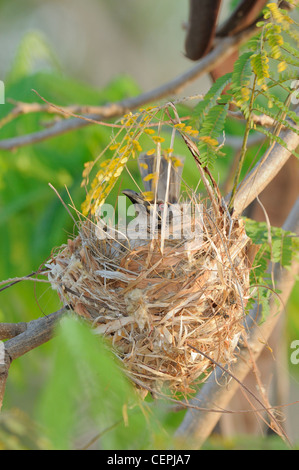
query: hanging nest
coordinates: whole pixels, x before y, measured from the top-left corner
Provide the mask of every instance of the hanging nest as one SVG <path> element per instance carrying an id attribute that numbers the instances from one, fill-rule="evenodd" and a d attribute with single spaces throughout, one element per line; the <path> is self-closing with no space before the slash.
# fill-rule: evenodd
<path id="1" fill-rule="evenodd" d="M 103 201 L 114 183 L 112 179 L 119 176 L 130 155 L 139 149 L 138 137 L 144 133 L 148 133 L 157 145 L 157 158 L 161 164 L 161 137 L 152 135 L 148 117 L 155 117 L 156 110 L 149 111 L 136 117 L 130 114 L 123 126 L 140 126 L 128 128 L 126 143 L 110 161 L 106 161 L 91 185 L 92 192 L 88 194 L 85 209 L 89 216 L 85 221 L 77 223 L 77 237 L 70 240 L 56 252 L 47 264 L 49 280 L 63 302 L 92 323 L 96 332 L 108 339 L 124 371 L 139 388 L 152 391 L 167 390 L 174 394 L 179 391 L 185 395 L 194 392 L 194 385 L 204 381 L 214 369 L 215 362 L 228 366 L 234 359 L 235 348 L 244 330 L 243 323 L 246 304 L 249 298 L 250 250 L 251 240 L 246 234 L 242 220 L 235 214 L 231 215 L 225 205 L 216 184 L 207 168 L 201 165 L 197 148 L 192 140 L 197 133 L 190 126 L 183 131 L 175 109 L 172 105 L 176 118 L 173 122 L 173 131 L 178 131 L 183 138 L 196 163 L 209 200 L 199 201 L 197 196 L 191 195 L 190 199 L 202 208 L 191 221 L 192 230 L 200 225 L 202 237 L 186 238 L 165 237 L 160 226 L 154 238 L 140 241 L 120 240 L 107 237 L 99 237 L 98 221 L 95 216 L 90 216 L 90 209 Z M 166 169 L 171 169 L 172 148 L 166 149 L 166 164 L 158 169 L 153 180 L 162 188 L 165 181 L 170 182 L 168 197 L 176 198 L 179 190 L 178 178 Z M 147 162 L 143 160 L 140 165 L 141 171 L 149 171 Z M 83 177 L 88 179 L 89 163 Z M 149 175 L 142 180 L 149 182 Z M 118 143 L 110 148 L 118 148 Z"/>
<path id="2" fill-rule="evenodd" d="M 161 253 L 161 237 L 133 247 L 107 239 L 99 241 L 96 225 L 90 221 L 81 224 L 78 236 L 73 240 L 69 240 L 47 264 L 51 285 L 57 291 L 63 303 L 69 305 L 74 311 L 92 322 L 96 332 L 108 338 L 125 371 L 138 386 L 148 390 L 159 390 L 166 385 L 172 392 L 192 393 L 191 385 L 204 381 L 214 368 L 214 363 L 200 354 L 200 350 L 217 363 L 228 364 L 234 359 L 234 350 L 244 330 L 242 322 L 248 297 L 250 263 L 248 257 L 250 242 L 241 219 L 229 220 L 222 211 L 216 214 L 203 205 L 201 220 L 203 235 L 201 241 L 164 239 L 163 253 Z"/>

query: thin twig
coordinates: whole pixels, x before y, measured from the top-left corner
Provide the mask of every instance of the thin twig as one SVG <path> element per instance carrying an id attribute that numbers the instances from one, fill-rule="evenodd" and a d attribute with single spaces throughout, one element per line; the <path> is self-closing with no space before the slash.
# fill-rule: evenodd
<path id="1" fill-rule="evenodd" d="M 272 126 L 277 124 L 277 121 L 271 117 L 265 114 L 261 114 L 259 115 L 252 113 L 251 116 L 251 121 L 255 124 L 259 125 L 263 127 L 272 127 Z M 244 121 L 248 121 L 247 120 L 244 115 L 241 111 L 233 111 L 229 110 L 229 116 L 236 119 Z"/>
<path id="2" fill-rule="evenodd" d="M 247 387 L 242 381 L 228 369 L 224 367 L 218 363 L 212 358 L 203 352 L 191 345 L 189 347 L 206 358 L 219 368 L 222 372 L 226 374 L 230 377 L 251 396 L 257 401 L 264 411 L 267 411 L 271 419 L 276 425 L 276 429 L 280 432 L 281 436 L 285 438 L 286 441 L 291 448 L 291 444 L 288 437 L 283 429 L 273 414 L 271 409 L 267 408 L 254 392 Z M 251 353 L 250 349 L 247 350 Z"/>
<path id="3" fill-rule="evenodd" d="M 24 280 L 31 280 L 35 282 L 44 282 L 48 283 L 49 281 L 48 280 L 40 279 L 35 279 L 37 278 L 32 279 L 32 276 L 45 274 L 46 269 L 41 269 L 37 271 L 35 271 L 25 276 L 8 279 L 5 280 L 0 282 L 0 286 L 3 285 L 5 286 L 0 288 L 0 292 L 1 292 Z"/>
<path id="4" fill-rule="evenodd" d="M 26 135 L 0 140 L 0 149 L 7 150 L 13 150 L 23 146 L 29 145 L 49 139 L 73 130 L 79 129 L 91 124 L 92 121 L 96 121 L 118 117 L 123 115 L 128 112 L 155 101 L 160 100 L 166 97 L 173 96 L 180 92 L 187 86 L 204 74 L 208 73 L 229 56 L 253 35 L 256 31 L 255 25 L 234 36 L 222 39 L 209 54 L 202 59 L 192 68 L 168 82 L 148 92 L 143 93 L 135 97 L 128 98 L 114 103 L 109 103 L 98 109 L 96 114 L 88 114 L 79 118 L 63 120 L 55 123 L 52 127 Z"/>

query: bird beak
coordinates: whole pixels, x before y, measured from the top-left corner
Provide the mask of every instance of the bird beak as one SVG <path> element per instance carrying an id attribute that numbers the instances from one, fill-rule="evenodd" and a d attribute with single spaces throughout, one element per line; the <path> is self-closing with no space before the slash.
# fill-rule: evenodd
<path id="1" fill-rule="evenodd" d="M 137 204 L 146 205 L 146 201 L 144 199 L 140 194 L 135 191 L 129 189 L 127 190 L 123 190 L 122 193 L 130 199 L 130 200 L 133 204 Z"/>

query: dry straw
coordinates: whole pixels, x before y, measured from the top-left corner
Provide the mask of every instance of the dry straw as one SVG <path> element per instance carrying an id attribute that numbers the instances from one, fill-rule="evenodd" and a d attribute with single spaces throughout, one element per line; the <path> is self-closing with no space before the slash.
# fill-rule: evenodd
<path id="1" fill-rule="evenodd" d="M 91 321 L 97 333 L 105 336 L 109 341 L 125 372 L 138 387 L 145 390 L 158 391 L 167 389 L 171 393 L 181 392 L 185 395 L 192 393 L 195 385 L 205 380 L 215 367 L 208 357 L 223 365 L 229 365 L 234 359 L 234 351 L 243 331 L 244 309 L 248 300 L 250 264 L 248 253 L 251 242 L 246 234 L 242 220 L 236 216 L 231 217 L 224 205 L 214 182 L 199 164 L 199 171 L 208 193 L 209 199 L 201 202 L 200 211 L 192 222 L 193 226 L 200 223 L 202 237 L 198 238 L 164 239 L 159 229 L 157 238 L 141 242 L 126 240 L 99 239 L 96 217 L 91 216 L 77 225 L 78 233 L 75 239 L 69 239 L 66 245 L 62 246 L 48 262 L 49 280 L 64 304 L 68 304 L 79 315 Z M 194 150 L 187 137 L 182 135 L 195 159 Z M 157 156 L 161 155 L 160 141 L 157 150 Z"/>

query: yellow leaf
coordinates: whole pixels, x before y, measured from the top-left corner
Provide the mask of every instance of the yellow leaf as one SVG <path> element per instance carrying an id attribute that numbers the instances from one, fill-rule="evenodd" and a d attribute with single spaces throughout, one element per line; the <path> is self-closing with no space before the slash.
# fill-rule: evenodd
<path id="1" fill-rule="evenodd" d="M 118 143 L 116 143 L 112 145 L 108 148 L 111 150 L 117 150 L 115 149 L 119 148 L 120 144 Z"/>
<path id="2" fill-rule="evenodd" d="M 133 140 L 132 142 L 134 149 L 138 151 L 142 151 L 142 148 L 140 144 L 137 140 Z"/>
<path id="3" fill-rule="evenodd" d="M 248 101 L 250 97 L 250 89 L 249 89 L 246 87 L 242 87 L 241 90 L 241 94 L 244 101 Z"/>
<path id="4" fill-rule="evenodd" d="M 148 169 L 148 165 L 145 163 L 141 163 L 139 164 L 141 168 L 146 169 L 144 170 Z"/>
<path id="5" fill-rule="evenodd" d="M 279 63 L 278 66 L 278 72 L 282 72 L 282 71 L 286 70 L 287 66 L 287 63 L 284 61 L 283 61 Z"/>
<path id="6" fill-rule="evenodd" d="M 165 141 L 166 140 L 162 137 L 158 136 L 153 136 L 152 138 L 154 142 L 159 143 L 161 143 Z"/>
<path id="7" fill-rule="evenodd" d="M 204 136 L 200 137 L 200 139 L 201 140 L 209 145 L 214 146 L 214 147 L 218 145 L 218 141 L 216 139 L 212 138 L 209 136 Z"/>
<path id="8" fill-rule="evenodd" d="M 153 191 L 149 191 L 147 192 L 143 192 L 142 194 L 145 200 L 148 201 L 152 201 L 154 197 Z"/>
<path id="9" fill-rule="evenodd" d="M 148 174 L 144 179 L 145 182 L 152 180 L 156 178 L 156 173 L 150 173 L 152 174 Z"/>
<path id="10" fill-rule="evenodd" d="M 182 161 L 178 158 L 174 157 L 172 157 L 172 161 L 174 165 L 174 167 L 179 167 L 183 166 L 183 165 Z"/>

